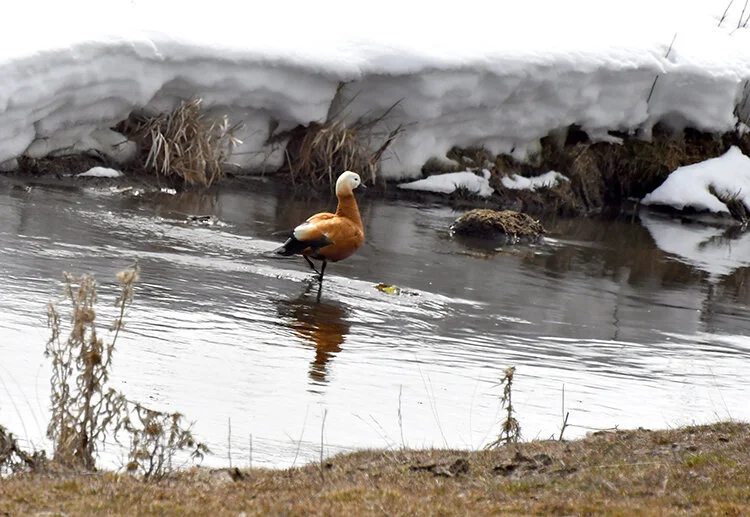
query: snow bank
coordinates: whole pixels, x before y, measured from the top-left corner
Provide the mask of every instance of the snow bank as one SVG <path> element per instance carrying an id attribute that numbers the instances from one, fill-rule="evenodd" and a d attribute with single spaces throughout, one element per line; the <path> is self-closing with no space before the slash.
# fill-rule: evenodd
<path id="1" fill-rule="evenodd" d="M 501 178 L 501 183 L 505 188 L 517 190 L 529 190 L 534 191 L 538 188 L 547 187 L 554 187 L 558 185 L 560 181 L 570 181 L 567 177 L 560 173 L 555 171 L 550 171 L 541 175 L 527 178 L 515 174 Z"/>
<path id="2" fill-rule="evenodd" d="M 469 171 L 448 173 L 433 175 L 423 179 L 407 183 L 402 183 L 397 186 L 403 189 L 447 194 L 451 194 L 460 188 L 463 188 L 482 197 L 490 197 L 494 191 L 489 185 L 489 181 L 491 174 L 489 170 L 483 168 L 481 177 L 473 172 Z"/>
<path id="3" fill-rule="evenodd" d="M 681 167 L 670 174 L 663 184 L 643 198 L 642 205 L 668 205 L 680 210 L 687 207 L 714 212 L 729 212 L 728 207 L 708 190 L 711 185 L 717 193 L 729 197 L 736 196 L 750 210 L 750 159 L 738 148 L 733 146 L 722 156 L 688 166 Z"/>
<path id="4" fill-rule="evenodd" d="M 276 168 L 283 160 L 282 144 L 266 145 L 270 128 L 280 131 L 336 115 L 348 121 L 378 115 L 398 101 L 382 130 L 406 123 L 406 132 L 396 141 L 382 167 L 387 178 L 417 177 L 427 158 L 443 156 L 453 146 L 483 146 L 495 153 L 506 152 L 522 159 L 539 148 L 539 137 L 576 123 L 593 137 L 606 139 L 610 130 L 649 132 L 657 120 L 708 131 L 727 131 L 735 126 L 734 108 L 741 100 L 745 80 L 750 78 L 750 30 L 733 30 L 741 5 L 733 6 L 720 28 L 717 23 L 727 4 L 725 0 L 601 2 L 591 0 L 507 2 L 466 1 L 441 8 L 431 3 L 384 0 L 375 4 L 335 1 L 262 3 L 220 0 L 195 10 L 173 0 L 72 0 L 62 3 L 40 0 L 29 0 L 4 6 L 6 25 L 0 35 L 0 164 L 27 152 L 38 156 L 102 143 L 91 135 L 125 118 L 133 109 L 165 110 L 192 96 L 202 97 L 206 108 L 246 124 L 235 158 L 238 165 L 255 170 Z M 478 27 L 468 36 L 467 27 Z"/>

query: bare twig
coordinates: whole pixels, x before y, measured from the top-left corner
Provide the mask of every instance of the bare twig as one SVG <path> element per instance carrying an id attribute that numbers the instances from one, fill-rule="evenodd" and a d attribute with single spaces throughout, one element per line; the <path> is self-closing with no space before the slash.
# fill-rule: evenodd
<path id="1" fill-rule="evenodd" d="M 403 429 L 402 403 L 402 395 L 403 385 L 400 385 L 399 389 L 398 408 L 398 420 L 402 449 L 406 449 L 405 445 Z"/>
<path id="2" fill-rule="evenodd" d="M 562 424 L 558 441 L 562 441 L 564 432 L 568 425 L 568 421 L 569 413 L 565 411 L 565 386 L 563 383 L 562 388 L 562 397 L 561 408 L 563 417 Z"/>
<path id="3" fill-rule="evenodd" d="M 231 417 L 229 417 L 228 420 L 228 443 L 227 450 L 229 465 L 230 468 L 232 468 L 232 464 L 231 445 Z"/>
<path id="4" fill-rule="evenodd" d="M 660 76 L 658 73 L 653 82 L 649 93 L 647 99 L 647 104 L 649 104 L 657 83 Z M 669 55 L 670 54 L 676 39 L 677 33 L 675 33 L 665 55 L 665 60 Z"/>
<path id="5" fill-rule="evenodd" d="M 720 27 L 723 22 L 725 19 L 729 10 L 731 7 L 734 1 L 735 0 L 730 0 L 724 12 L 719 21 L 718 26 Z"/>
<path id="6" fill-rule="evenodd" d="M 746 0 L 744 4 L 740 15 L 738 21 L 737 29 L 745 27 L 749 21 L 746 19 L 743 25 L 743 18 L 745 13 L 748 6 L 749 0 Z M 749 14 L 748 19 L 750 19 L 750 15 Z"/>
<path id="7" fill-rule="evenodd" d="M 320 459 L 320 470 L 321 482 L 325 482 L 324 475 L 324 437 L 325 423 L 327 416 L 327 407 L 324 411 L 322 420 L 321 431 Z"/>

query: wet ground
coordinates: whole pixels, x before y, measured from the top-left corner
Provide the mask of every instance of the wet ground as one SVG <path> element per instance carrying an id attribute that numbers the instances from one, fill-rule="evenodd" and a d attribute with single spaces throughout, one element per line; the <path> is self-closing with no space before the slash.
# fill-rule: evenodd
<path id="1" fill-rule="evenodd" d="M 320 303 L 307 265 L 300 259 L 277 259 L 269 253 L 281 240 L 272 233 L 292 227 L 313 212 L 336 206 L 332 200 L 307 201 L 274 192 L 265 181 L 252 180 L 207 194 L 117 190 L 99 182 L 58 187 L 0 178 L 0 266 L 3 290 L 0 296 L 0 422 L 32 446 L 45 447 L 50 369 L 42 353 L 47 339 L 46 304 L 53 300 L 66 315 L 61 290 L 62 271 L 94 273 L 99 281 L 102 330 L 114 319 L 115 273 L 138 259 L 142 274 L 114 360 L 113 384 L 130 398 L 159 409 L 179 411 L 195 423 L 194 431 L 214 452 L 207 463 L 281 467 L 318 459 L 322 434 L 325 454 L 365 447 L 480 447 L 496 438 L 501 417 L 499 380 L 508 366 L 517 367 L 512 398 L 525 439 L 544 438 L 559 434 L 564 412 L 570 414 L 565 436 L 573 438 L 595 428 L 665 427 L 730 418 L 750 419 L 750 378 L 745 374 L 750 354 L 750 236 L 648 214 L 630 221 L 549 220 L 546 243 L 531 247 L 494 247 L 452 239 L 447 228 L 460 213 L 445 206 L 364 198 L 361 203 L 367 242 L 353 258 L 329 266 Z M 398 286 L 400 295 L 377 290 L 379 283 Z M 190 215 L 214 215 L 209 221 L 187 221 Z M 120 452 L 111 447 L 108 462 L 118 464 Z"/>

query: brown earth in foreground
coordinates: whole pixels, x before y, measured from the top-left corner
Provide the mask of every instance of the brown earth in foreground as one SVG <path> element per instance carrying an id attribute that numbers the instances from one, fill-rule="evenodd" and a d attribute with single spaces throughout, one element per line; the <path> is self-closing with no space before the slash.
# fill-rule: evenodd
<path id="1" fill-rule="evenodd" d="M 82 475 L 27 474 L 0 480 L 0 515 L 465 515 L 750 515 L 750 424 L 720 423 L 711 425 L 662 431 L 646 430 L 599 432 L 577 441 L 536 441 L 476 452 L 432 450 L 367 451 L 332 457 L 326 463 L 285 470 L 212 470 L 197 467 L 156 482 L 145 482 L 125 474 L 101 473 Z"/>

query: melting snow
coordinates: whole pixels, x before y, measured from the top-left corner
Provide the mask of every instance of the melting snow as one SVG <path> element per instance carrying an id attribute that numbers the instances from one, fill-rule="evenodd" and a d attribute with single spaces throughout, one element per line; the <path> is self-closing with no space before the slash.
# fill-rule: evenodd
<path id="1" fill-rule="evenodd" d="M 730 3 L 725 21 L 718 23 L 727 6 L 726 0 L 600 2 L 592 0 L 505 2 L 466 0 L 457 8 L 437 8 L 431 3 L 384 0 L 374 5 L 339 1 L 264 3 L 220 0 L 207 9 L 189 9 L 174 0 L 71 0 L 64 2 L 29 0 L 3 6 L 6 20 L 34 20 L 33 31 L 24 23 L 8 23 L 0 35 L 0 167 L 7 170 L 24 151 L 35 157 L 93 147 L 117 160 L 122 148 L 106 131 L 134 110 L 156 111 L 174 108 L 180 100 L 200 96 L 209 112 L 246 125 L 238 136 L 244 143 L 233 156 L 239 166 L 255 170 L 274 169 L 284 162 L 283 143 L 267 144 L 270 128 L 278 132 L 337 116 L 347 122 L 379 115 L 398 102 L 376 131 L 386 131 L 404 123 L 406 130 L 388 151 L 382 170 L 388 178 L 416 178 L 429 157 L 443 157 L 452 146 L 482 146 L 494 153 L 507 152 L 521 159 L 538 149 L 540 137 L 575 123 L 595 139 L 610 139 L 609 131 L 637 131 L 646 136 L 657 121 L 709 131 L 733 130 L 737 121 L 734 111 L 750 76 L 750 30 L 736 28 L 743 2 Z M 475 26 L 478 19 L 493 20 L 492 31 L 477 31 L 469 37 L 455 36 L 457 28 Z"/>
<path id="2" fill-rule="evenodd" d="M 646 205 L 668 205 L 680 210 L 687 207 L 714 212 L 729 212 L 728 207 L 708 190 L 712 185 L 716 192 L 728 196 L 738 196 L 750 210 L 750 158 L 744 155 L 739 148 L 733 146 L 722 156 L 691 165 L 681 167 L 671 173 L 663 184 L 643 198 L 642 203 Z"/>
<path id="3" fill-rule="evenodd" d="M 526 178 L 515 174 L 508 176 L 504 176 L 500 181 L 505 188 L 517 190 L 529 190 L 534 191 L 538 188 L 547 187 L 554 187 L 558 185 L 560 181 L 570 181 L 567 177 L 560 173 L 555 171 L 550 171 L 546 173 L 535 177 Z"/>
<path id="4" fill-rule="evenodd" d="M 114 169 L 102 167 L 94 167 L 84 172 L 76 175 L 76 177 L 87 177 L 110 178 L 115 178 L 123 176 L 122 172 Z"/>
<path id="5" fill-rule="evenodd" d="M 458 189 L 463 188 L 482 197 L 488 197 L 495 191 L 489 185 L 489 179 L 491 175 L 489 170 L 483 168 L 481 177 L 471 171 L 457 172 L 433 175 L 423 179 L 408 183 L 404 183 L 397 185 L 403 189 L 414 190 L 448 194 L 452 193 Z"/>

